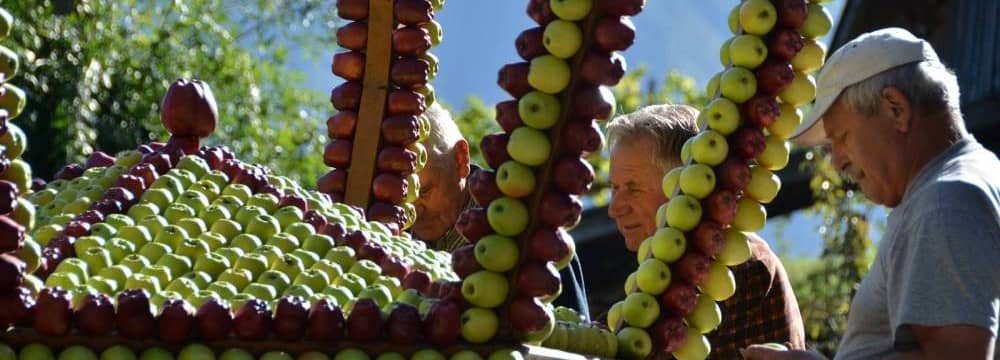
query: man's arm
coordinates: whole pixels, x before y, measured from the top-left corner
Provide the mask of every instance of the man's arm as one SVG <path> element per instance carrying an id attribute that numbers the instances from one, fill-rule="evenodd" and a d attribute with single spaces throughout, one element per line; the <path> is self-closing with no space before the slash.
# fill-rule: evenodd
<path id="1" fill-rule="evenodd" d="M 910 326 L 920 346 L 919 350 L 900 354 L 899 359 L 911 360 L 926 359 L 993 359 L 995 338 L 989 330 L 977 326 L 957 325 L 936 327 L 926 326 Z"/>

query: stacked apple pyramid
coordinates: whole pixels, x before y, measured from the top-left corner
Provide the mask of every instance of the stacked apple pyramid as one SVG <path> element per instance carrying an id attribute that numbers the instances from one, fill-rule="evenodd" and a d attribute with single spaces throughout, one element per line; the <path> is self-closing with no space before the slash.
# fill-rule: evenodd
<path id="1" fill-rule="evenodd" d="M 822 65 L 824 49 L 814 40 L 830 31 L 831 17 L 822 6 L 801 0 L 745 0 L 731 11 L 730 26 L 735 35 L 722 47 L 722 61 L 727 68 L 711 80 L 708 91 L 713 98 L 698 121 L 702 132 L 683 145 L 681 157 L 685 166 L 670 171 L 663 179 L 663 192 L 670 200 L 658 210 L 656 222 L 661 226 L 654 235 L 644 241 L 638 252 L 639 267 L 628 279 L 625 287 L 626 299 L 614 305 L 608 316 L 608 324 L 618 332 L 620 357 L 644 358 L 652 353 L 670 352 L 678 359 L 702 359 L 708 356 L 711 347 L 704 335 L 718 327 L 722 319 L 717 302 L 732 297 L 736 288 L 734 277 L 728 267 L 743 263 L 752 255 L 744 232 L 758 231 L 765 225 L 766 211 L 762 204 L 772 201 L 780 187 L 780 179 L 772 172 L 787 166 L 790 149 L 786 139 L 801 121 L 802 113 L 796 108 L 813 100 L 816 89 L 810 73 Z"/>
<path id="2" fill-rule="evenodd" d="M 43 250 L 22 251 L 18 259 L 8 254 L 1 255 L 0 278 L 5 291 L 0 319 L 4 326 L 31 327 L 39 337 L 8 340 L 42 342 L 21 348 L 23 352 L 51 352 L 45 341 L 69 335 L 79 345 L 88 337 L 111 338 L 112 343 L 146 340 L 134 349 L 115 347 L 106 351 L 126 352 L 155 345 L 169 346 L 182 343 L 265 340 L 278 341 L 268 348 L 252 347 L 257 352 L 286 349 L 281 342 L 308 340 L 312 349 L 336 349 L 340 340 L 360 343 L 397 338 L 382 314 L 398 302 L 412 304 L 416 318 L 404 329 L 417 331 L 398 342 L 416 346 L 423 327 L 416 309 L 430 305 L 422 294 L 433 280 L 458 279 L 450 269 L 449 254 L 425 249 L 422 243 L 397 235 L 381 223 L 367 221 L 361 210 L 333 202 L 324 194 L 303 189 L 287 178 L 270 174 L 266 168 L 241 162 L 225 147 L 200 147 L 200 139 L 210 135 L 216 125 L 216 106 L 210 88 L 199 81 L 177 80 L 163 99 L 163 123 L 172 135 L 167 143 L 151 143 L 112 156 L 94 151 L 83 166 L 71 163 L 58 172 L 54 181 L 28 198 L 38 209 L 39 227 L 31 234 Z M 19 225 L 0 228 L 4 244 L 32 243 Z M 91 350 L 78 345 L 62 350 L 85 353 Z M 203 355 L 211 349 L 200 345 L 189 351 Z M 145 351 L 161 355 L 162 347 Z M 358 354 L 361 350 L 351 349 L 346 354 Z"/>
<path id="3" fill-rule="evenodd" d="M 582 157 L 601 148 L 604 139 L 594 120 L 610 119 L 615 101 L 608 87 L 616 84 L 625 73 L 625 61 L 618 52 L 629 47 L 634 39 L 634 27 L 628 17 L 640 12 L 645 2 L 637 0 L 531 0 L 526 13 L 540 26 L 521 33 L 516 42 L 517 52 L 526 61 L 505 65 L 499 72 L 498 85 L 516 99 L 497 104 L 497 121 L 505 131 L 484 137 L 480 145 L 490 169 L 480 170 L 470 178 L 470 190 L 480 206 L 463 212 L 456 226 L 471 244 L 453 253 L 454 269 L 462 279 L 461 294 L 450 300 L 467 307 L 462 317 L 462 323 L 489 323 L 491 329 L 512 330 L 510 334 L 500 331 L 483 332 L 478 338 L 465 338 L 472 342 L 485 342 L 496 336 L 539 343 L 549 336 L 556 324 L 550 302 L 560 294 L 561 285 L 558 269 L 566 267 L 574 254 L 573 240 L 565 229 L 576 225 L 583 209 L 579 197 L 588 191 L 594 176 L 593 170 Z M 602 347 L 605 356 L 614 352 Z"/>
<path id="4" fill-rule="evenodd" d="M 376 161 L 376 173 L 371 181 L 371 196 L 375 199 L 367 207 L 368 218 L 386 223 L 396 232 L 409 227 L 416 218 L 414 202 L 418 196 L 419 182 L 416 174 L 426 164 L 427 154 L 420 142 L 430 132 L 430 124 L 423 113 L 434 101 L 434 90 L 428 82 L 436 76 L 438 64 L 436 57 L 427 51 L 442 40 L 442 28 L 434 19 L 434 11 L 444 5 L 442 0 L 395 0 L 392 8 L 394 19 L 391 30 L 391 55 L 369 50 L 369 28 L 369 16 L 371 5 L 368 0 L 338 0 L 337 7 L 339 17 L 353 21 L 337 29 L 336 37 L 339 45 L 349 51 L 334 55 L 332 67 L 333 73 L 347 81 L 332 90 L 331 102 L 339 112 L 327 120 L 329 140 L 324 153 L 324 163 L 334 169 L 318 180 L 319 191 L 330 195 L 336 203 L 343 200 L 346 192 L 352 159 L 364 158 L 351 153 L 365 148 L 354 142 L 373 142 L 379 145 Z M 380 139 L 362 139 L 357 130 L 361 114 L 382 109 L 381 104 L 362 108 L 363 93 L 369 81 L 364 81 L 368 72 L 378 71 L 365 64 L 385 60 L 391 63 L 389 72 L 390 88 L 381 118 Z M 385 56 L 389 59 L 373 59 L 367 57 Z"/>

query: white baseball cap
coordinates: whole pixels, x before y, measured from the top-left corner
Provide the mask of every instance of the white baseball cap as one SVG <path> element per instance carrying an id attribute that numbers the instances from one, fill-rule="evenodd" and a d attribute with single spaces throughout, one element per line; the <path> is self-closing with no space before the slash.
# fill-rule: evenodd
<path id="1" fill-rule="evenodd" d="M 926 61 L 939 61 L 937 55 L 931 45 L 926 41 L 901 28 L 887 28 L 863 34 L 839 48 L 828 60 L 817 77 L 817 95 L 811 111 L 805 116 L 801 125 L 790 136 L 798 144 L 808 146 L 819 144 L 825 141 L 826 136 L 822 124 L 822 117 L 839 96 L 844 89 L 892 68 L 911 63 Z"/>

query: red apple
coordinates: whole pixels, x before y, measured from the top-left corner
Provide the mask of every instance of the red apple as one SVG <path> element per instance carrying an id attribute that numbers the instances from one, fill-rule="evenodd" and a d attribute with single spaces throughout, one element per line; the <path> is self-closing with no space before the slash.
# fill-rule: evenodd
<path id="1" fill-rule="evenodd" d="M 547 54 L 548 52 L 544 45 L 544 27 L 537 27 L 523 31 L 520 33 L 515 42 L 515 46 L 520 57 L 525 60 L 529 61 L 536 57 Z"/>
<path id="2" fill-rule="evenodd" d="M 703 209 L 708 218 L 722 225 L 727 225 L 731 224 L 736 214 L 737 196 L 735 192 L 727 189 L 717 189 L 702 202 Z"/>
<path id="3" fill-rule="evenodd" d="M 334 169 L 321 176 L 317 181 L 317 187 L 320 192 L 329 194 L 334 193 L 343 193 L 346 188 L 347 176 L 347 169 Z"/>
<path id="4" fill-rule="evenodd" d="M 211 134 L 216 127 L 218 115 L 217 105 L 209 85 L 199 80 L 178 79 L 169 88 L 163 100 L 161 107 L 161 120 L 164 126 L 172 135 L 203 138 Z"/>
<path id="5" fill-rule="evenodd" d="M 345 326 L 345 320 L 342 312 L 340 308 L 332 304 L 326 299 L 321 299 L 311 306 L 308 317 L 308 323 L 306 329 L 306 338 L 313 340 L 333 343 L 343 338 Z"/>
<path id="6" fill-rule="evenodd" d="M 636 29 L 629 17 L 623 16 L 617 17 L 603 17 L 598 21 L 594 30 L 594 42 L 599 49 L 607 52 L 624 50 L 628 48 L 633 44 L 636 33 Z"/>
<path id="7" fill-rule="evenodd" d="M 543 197 L 538 211 L 542 219 L 543 223 L 551 227 L 558 227 L 562 226 L 569 227 L 573 227 L 579 222 L 582 211 L 582 204 L 577 196 L 556 191 L 549 191 Z"/>
<path id="8" fill-rule="evenodd" d="M 229 159 L 223 161 L 220 171 L 227 175 L 229 178 L 231 183 L 235 183 L 237 179 L 241 174 L 244 170 L 246 166 L 240 161 L 236 159 Z"/>
<path id="9" fill-rule="evenodd" d="M 8 326 L 27 323 L 31 321 L 36 300 L 29 290 L 24 287 L 19 287 L 10 292 L 0 295 L 0 326 L 6 329 Z"/>
<path id="10" fill-rule="evenodd" d="M 423 95 L 414 91 L 402 89 L 397 89 L 390 92 L 388 96 L 387 115 L 391 116 L 396 115 L 418 115 L 424 112 L 426 108 L 425 100 Z"/>
<path id="11" fill-rule="evenodd" d="M 469 244 L 456 249 L 452 254 L 451 258 L 452 268 L 456 275 L 463 279 L 475 272 L 482 270 L 482 266 L 480 265 L 475 257 L 475 245 Z"/>
<path id="12" fill-rule="evenodd" d="M 461 315 L 463 308 L 459 302 L 451 300 L 441 300 L 432 305 L 426 316 L 424 323 L 424 334 L 428 342 L 437 346 L 445 346 L 453 344 L 457 342 L 459 338 L 461 330 Z"/>
<path id="13" fill-rule="evenodd" d="M 390 226 L 395 225 L 400 228 L 406 221 L 406 215 L 404 210 L 399 206 L 382 202 L 374 202 L 369 207 L 367 214 L 368 220 L 381 222 Z"/>
<path id="14" fill-rule="evenodd" d="M 557 189 L 570 194 L 577 195 L 584 195 L 590 191 L 592 181 L 594 180 L 594 171 L 591 165 L 585 160 L 577 156 L 570 155 L 562 157 L 556 162 L 554 172 L 559 175 L 554 178 L 554 182 Z"/>
<path id="15" fill-rule="evenodd" d="M 119 333 L 127 338 L 139 340 L 153 337 L 157 328 L 155 320 L 151 310 L 149 294 L 144 289 L 127 289 L 118 294 L 115 320 L 115 324 Z"/>
<path id="16" fill-rule="evenodd" d="M 693 309 L 697 303 L 699 295 L 698 289 L 688 283 L 681 281 L 673 281 L 664 293 L 660 297 L 661 306 L 672 314 L 681 317 L 687 316 Z"/>
<path id="17" fill-rule="evenodd" d="M 337 15 L 342 18 L 350 20 L 363 20 L 367 18 L 369 14 L 369 0 L 337 0 L 336 3 Z"/>
<path id="18" fill-rule="evenodd" d="M 193 306 L 184 300 L 180 299 L 169 299 L 162 305 L 162 309 L 157 319 L 158 334 L 160 339 L 169 344 L 179 344 L 189 340 L 194 329 L 195 317 L 195 310 Z"/>
<path id="19" fill-rule="evenodd" d="M 115 307 L 111 299 L 106 294 L 86 294 L 76 310 L 75 315 L 80 332 L 85 335 L 95 336 L 110 334 L 114 327 L 115 321 Z"/>
<path id="20" fill-rule="evenodd" d="M 125 188 L 116 186 L 109 188 L 105 191 L 103 195 L 105 200 L 111 200 L 119 202 L 124 206 L 130 206 L 139 200 L 135 198 L 135 196 L 133 192 Z"/>
<path id="21" fill-rule="evenodd" d="M 78 237 L 66 235 L 65 233 L 58 235 L 54 238 L 50 240 L 46 246 L 47 250 L 49 248 L 57 250 L 59 253 L 65 257 L 76 257 L 74 245 L 77 238 Z"/>
<path id="22" fill-rule="evenodd" d="M 103 221 L 105 217 L 104 212 L 93 209 L 90 209 L 78 215 L 68 224 L 64 230 L 65 234 L 78 237 L 88 235 L 93 224 Z M 72 229 L 70 229 L 70 225 L 74 225 Z M 71 230 L 68 232 L 65 230 Z"/>
<path id="23" fill-rule="evenodd" d="M 534 333 L 547 327 L 551 319 L 547 313 L 545 306 L 537 298 L 522 296 L 518 296 L 508 304 L 508 318 L 513 329 L 517 334 L 524 335 Z"/>
<path id="24" fill-rule="evenodd" d="M 336 34 L 337 44 L 346 49 L 358 51 L 364 51 L 367 45 L 367 38 L 368 34 L 367 23 L 360 21 L 354 21 L 338 28 Z"/>
<path id="25" fill-rule="evenodd" d="M 132 194 L 140 195 L 143 194 L 147 187 L 146 183 L 143 179 L 139 177 L 134 175 L 124 174 L 119 177 L 116 181 L 115 186 L 120 187 L 126 189 Z"/>
<path id="26" fill-rule="evenodd" d="M 353 137 L 358 118 L 358 114 L 356 112 L 348 110 L 349 111 L 341 111 L 327 119 L 326 123 L 327 127 L 327 133 L 330 138 L 340 138 L 349 139 Z"/>
<path id="27" fill-rule="evenodd" d="M 786 61 L 790 61 L 803 47 L 804 43 L 800 34 L 797 30 L 788 28 L 780 28 L 773 31 L 767 35 L 766 41 L 768 48 L 768 55 L 773 58 Z"/>
<path id="28" fill-rule="evenodd" d="M 545 297 L 550 296 L 559 292 L 561 288 L 560 274 L 553 264 L 553 262 L 538 262 L 530 261 L 521 264 L 517 273 L 517 277 L 515 283 L 520 295 L 534 297 Z"/>
<path id="29" fill-rule="evenodd" d="M 404 178 L 396 174 L 388 172 L 382 172 L 375 176 L 372 182 L 372 193 L 377 200 L 393 204 L 400 204 L 407 192 L 408 188 L 408 184 Z"/>
<path id="30" fill-rule="evenodd" d="M 529 241 L 528 256 L 534 260 L 544 262 L 548 261 L 557 262 L 572 254 L 573 248 L 571 244 L 572 240 L 563 228 L 540 227 L 534 231 Z"/>
<path id="31" fill-rule="evenodd" d="M 176 151 L 178 150 L 184 154 L 194 154 L 199 150 L 200 142 L 199 138 L 193 135 L 183 136 L 174 134 L 170 136 L 165 149 L 170 149 L 170 151 Z"/>
<path id="32" fill-rule="evenodd" d="M 129 170 L 128 174 L 131 175 L 136 176 L 142 179 L 147 186 L 151 185 L 158 177 L 157 169 L 154 165 L 146 163 L 140 163 Z"/>
<path id="33" fill-rule="evenodd" d="M 470 193 L 478 204 L 489 204 L 492 200 L 501 196 L 501 192 L 498 187 L 496 181 L 496 176 L 495 171 L 487 169 L 475 169 L 468 178 L 468 188 Z"/>
<path id="34" fill-rule="evenodd" d="M 674 269 L 679 278 L 694 286 L 699 286 L 703 284 L 707 278 L 709 269 L 711 262 L 709 258 L 697 251 L 692 251 L 688 250 L 674 265 Z"/>
<path id="35" fill-rule="evenodd" d="M 398 146 L 405 146 L 418 140 L 420 133 L 420 120 L 417 116 L 411 115 L 401 115 L 399 116 L 391 116 L 382 120 L 381 127 L 381 136 L 385 143 Z"/>
<path id="36" fill-rule="evenodd" d="M 409 266 L 405 262 L 394 256 L 385 256 L 379 264 L 382 269 L 382 275 L 393 277 L 401 281 L 405 279 L 410 271 Z"/>
<path id="37" fill-rule="evenodd" d="M 324 233 L 329 224 L 327 218 L 321 213 L 314 209 L 307 209 L 304 214 L 303 221 L 313 226 L 317 233 Z"/>
<path id="38" fill-rule="evenodd" d="M 341 77 L 349 81 L 359 81 L 363 79 L 364 75 L 366 61 L 366 57 L 364 53 L 357 51 L 350 51 L 348 52 L 339 53 L 334 55 L 332 63 L 332 72 L 336 75 Z"/>
<path id="39" fill-rule="evenodd" d="M 510 159 L 510 157 L 507 151 L 507 146 L 509 138 L 508 134 L 504 133 L 495 133 L 484 136 L 481 140 L 480 145 L 482 156 L 490 167 L 495 169 Z"/>
<path id="40" fill-rule="evenodd" d="M 382 335 L 384 326 L 381 311 L 376 302 L 368 297 L 363 299 L 358 299 L 346 320 L 347 336 L 352 341 L 364 342 L 378 340 Z"/>
<path id="41" fill-rule="evenodd" d="M 418 25 L 426 23 L 433 19 L 433 9 L 431 3 L 427 0 L 396 0 L 393 13 L 397 22 L 406 25 Z"/>
<path id="42" fill-rule="evenodd" d="M 353 141 L 345 139 L 332 139 L 325 147 L 323 156 L 324 162 L 327 166 L 339 168 L 345 168 L 350 165 L 351 155 L 353 148 Z"/>
<path id="43" fill-rule="evenodd" d="M 780 93 L 791 84 L 795 77 L 795 74 L 790 63 L 785 60 L 779 60 L 773 59 L 767 61 L 755 70 L 759 92 L 758 95 L 762 94 L 766 94 L 772 99 Z"/>
<path id="44" fill-rule="evenodd" d="M 766 148 L 765 137 L 762 131 L 758 128 L 748 126 L 744 126 L 739 129 L 732 135 L 729 141 L 731 151 L 735 150 L 734 152 L 739 156 L 747 160 L 756 158 Z"/>
<path id="45" fill-rule="evenodd" d="M 415 56 L 425 53 L 432 45 L 430 37 L 426 29 L 418 26 L 407 26 L 394 30 L 392 37 L 392 48 L 394 53 L 399 56 Z"/>
<path id="46" fill-rule="evenodd" d="M 583 157 L 587 156 L 591 153 L 599 151 L 602 147 L 604 143 L 604 136 L 596 122 L 589 120 L 579 120 L 567 122 L 562 131 L 562 149 L 571 154 L 577 154 Z"/>
<path id="47" fill-rule="evenodd" d="M 72 180 L 82 175 L 85 169 L 78 164 L 72 163 L 66 165 L 54 174 L 54 179 Z"/>
<path id="48" fill-rule="evenodd" d="M 23 245 L 25 234 L 25 228 L 7 216 L 0 216 L 0 252 L 10 252 L 19 250 Z"/>
<path id="49" fill-rule="evenodd" d="M 338 222 L 336 223 L 329 223 L 322 231 L 323 234 L 330 236 L 334 239 L 337 245 L 342 245 L 344 241 L 347 234 L 347 230 L 344 224 Z"/>
<path id="50" fill-rule="evenodd" d="M 463 282 L 459 280 L 451 281 L 440 280 L 435 283 L 438 285 L 437 290 L 437 298 L 444 300 L 454 301 L 460 304 L 465 304 L 463 295 L 462 294 L 462 290 Z"/>
<path id="51" fill-rule="evenodd" d="M 497 122 L 504 131 L 508 134 L 524 124 L 520 117 L 519 110 L 519 105 L 517 100 L 506 100 L 508 101 L 499 102 L 495 107 L 495 117 Z"/>
<path id="52" fill-rule="evenodd" d="M 614 101 L 613 94 L 608 90 L 603 90 L 596 86 L 585 86 L 579 87 L 573 100 L 574 114 L 581 119 L 595 119 L 602 120 L 609 119 L 614 111 L 613 105 Z"/>
<path id="53" fill-rule="evenodd" d="M 499 70 L 497 84 L 509 94 L 517 99 L 535 89 L 528 83 L 528 75 L 531 65 L 527 62 L 519 62 L 517 63 L 510 63 L 505 65 Z"/>
<path id="54" fill-rule="evenodd" d="M 95 151 L 90 154 L 85 162 L 84 167 L 88 169 L 96 167 L 106 167 L 114 165 L 115 158 L 101 151 Z"/>
<path id="55" fill-rule="evenodd" d="M 531 17 L 538 25 L 545 25 L 557 18 L 552 11 L 549 4 L 549 0 L 530 0 L 526 11 L 529 17 Z"/>
<path id="56" fill-rule="evenodd" d="M 288 207 L 289 206 L 298 208 L 304 212 L 308 210 L 308 204 L 305 198 L 296 194 L 292 193 L 288 193 L 283 195 L 279 200 L 278 208 Z"/>
<path id="57" fill-rule="evenodd" d="M 382 172 L 393 172 L 405 175 L 413 173 L 417 164 L 417 155 L 413 152 L 404 148 L 395 146 L 385 146 L 378 154 L 376 161 L 376 168 Z"/>
<path id="58" fill-rule="evenodd" d="M 687 339 L 686 336 L 686 326 L 683 320 L 680 316 L 672 315 L 668 315 L 658 320 L 648 331 L 653 343 L 653 351 L 657 353 L 669 352 L 673 352 L 681 348 Z"/>
<path id="59" fill-rule="evenodd" d="M 742 191 L 749 183 L 751 179 L 751 174 L 750 169 L 745 160 L 735 156 L 729 156 L 725 161 L 714 169 L 719 186 L 724 189 L 728 189 L 736 193 Z"/>
<path id="60" fill-rule="evenodd" d="M 808 14 L 806 0 L 774 0 L 773 2 L 777 12 L 777 22 L 779 26 L 792 29 L 799 29 L 804 23 Z"/>
<path id="61" fill-rule="evenodd" d="M 722 226 L 715 222 L 710 220 L 704 220 L 697 225 L 697 227 L 691 232 L 693 245 L 705 255 L 714 258 L 720 254 L 725 243 Z"/>
<path id="62" fill-rule="evenodd" d="M 422 294 L 426 294 L 427 290 L 431 283 L 429 275 L 425 272 L 420 270 L 413 270 L 406 275 L 402 281 L 402 285 L 404 289 L 412 289 L 416 290 Z"/>
<path id="63" fill-rule="evenodd" d="M 153 167 L 156 171 L 158 175 L 163 175 L 173 167 L 174 162 L 172 162 L 169 155 L 164 153 L 159 152 L 155 152 L 143 156 L 142 161 L 143 164 L 147 164 Z"/>
<path id="64" fill-rule="evenodd" d="M 391 67 L 390 76 L 392 82 L 404 88 L 413 89 L 422 86 L 426 84 L 431 73 L 431 67 L 428 61 L 420 58 L 412 57 L 404 57 L 395 60 Z"/>
<path id="65" fill-rule="evenodd" d="M 197 154 L 204 159 L 208 165 L 211 170 L 215 170 L 219 169 L 222 163 L 225 159 L 225 153 L 221 147 L 212 147 L 205 149 L 203 153 Z"/>
<path id="66" fill-rule="evenodd" d="M 368 243 L 368 238 L 366 234 L 360 230 L 356 230 L 351 232 L 346 235 L 344 243 L 349 246 L 353 249 L 357 250 L 361 248 Z"/>
<path id="67" fill-rule="evenodd" d="M 492 227 L 488 224 L 486 208 L 476 207 L 465 210 L 459 217 L 455 226 L 459 233 L 474 245 L 482 237 L 493 233 Z"/>
<path id="68" fill-rule="evenodd" d="M 374 242 L 369 242 L 357 250 L 357 258 L 360 259 L 369 260 L 377 264 L 381 264 L 388 256 L 384 248 L 380 245 Z"/>
<path id="69" fill-rule="evenodd" d="M 595 2 L 604 13 L 611 16 L 630 16 L 638 14 L 644 7 L 646 0 L 599 0 Z"/>
<path id="70" fill-rule="evenodd" d="M 422 330 L 423 326 L 420 315 L 417 308 L 411 305 L 403 303 L 400 303 L 395 305 L 388 317 L 386 323 L 386 328 L 388 335 L 390 341 L 397 344 L 410 345 L 416 344 L 423 340 L 423 334 Z"/>
<path id="71" fill-rule="evenodd" d="M 307 324 L 308 324 L 309 306 L 308 302 L 300 296 L 284 296 L 278 302 L 274 314 L 273 325 L 274 331 L 278 338 L 287 341 L 299 340 L 304 336 Z"/>
<path id="72" fill-rule="evenodd" d="M 330 101 L 337 110 L 349 110 L 356 111 L 358 108 L 361 100 L 363 87 L 361 83 L 357 81 L 348 81 L 332 89 Z"/>
<path id="73" fill-rule="evenodd" d="M 68 333 L 72 324 L 72 305 L 70 292 L 61 288 L 57 287 L 55 288 L 45 288 L 40 291 L 34 309 L 34 320 L 33 324 L 36 332 L 40 335 L 47 336 L 60 336 Z"/>
<path id="74" fill-rule="evenodd" d="M 594 85 L 606 85 L 611 86 L 616 85 L 626 72 L 626 63 L 624 58 L 618 53 L 601 53 L 592 51 L 585 55 L 580 71 L 580 76 L 585 80 Z"/>
<path id="75" fill-rule="evenodd" d="M 254 298 L 243 304 L 237 311 L 232 321 L 233 325 L 232 329 L 236 336 L 243 340 L 261 340 L 267 337 L 272 325 L 272 313 L 269 305 L 266 301 Z"/>
<path id="76" fill-rule="evenodd" d="M 228 337 L 233 328 L 233 316 L 229 304 L 214 297 L 212 297 L 197 309 L 195 319 L 199 333 L 204 340 L 211 341 L 221 340 Z"/>
<path id="77" fill-rule="evenodd" d="M 765 128 L 777 120 L 780 115 L 778 103 L 774 96 L 761 93 L 757 93 L 756 95 L 741 105 L 741 112 L 746 123 L 761 129 Z"/>
<path id="78" fill-rule="evenodd" d="M 126 205 L 116 200 L 105 198 L 94 203 L 91 207 L 90 211 L 100 214 L 99 218 L 103 218 L 111 214 L 118 214 L 124 212 Z M 84 221 L 89 221 L 84 219 L 87 217 L 78 217 L 77 220 Z M 90 218 L 96 220 L 90 223 L 95 224 L 100 221 L 95 218 Z M 85 212 L 85 213 L 80 215 L 90 215 Z M 132 204 L 126 204 L 130 206 Z"/>

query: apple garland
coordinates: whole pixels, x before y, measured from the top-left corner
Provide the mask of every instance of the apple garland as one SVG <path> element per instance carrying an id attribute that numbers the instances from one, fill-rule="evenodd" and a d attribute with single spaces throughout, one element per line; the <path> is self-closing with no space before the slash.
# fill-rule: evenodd
<path id="1" fill-rule="evenodd" d="M 430 124 L 424 113 L 436 100 L 431 82 L 438 70 L 437 58 L 427 50 L 439 44 L 442 38 L 442 28 L 434 19 L 434 12 L 443 6 L 443 0 L 338 0 L 337 4 L 338 16 L 350 22 L 337 29 L 337 43 L 347 51 L 334 55 L 332 65 L 333 73 L 347 81 L 333 89 L 330 102 L 338 112 L 327 120 L 329 142 L 324 151 L 324 163 L 334 169 L 317 180 L 319 191 L 330 195 L 335 202 L 342 201 L 366 209 L 369 218 L 389 225 L 396 233 L 410 227 L 417 217 L 413 203 L 419 195 L 419 181 L 416 174 L 426 163 L 428 154 L 419 141 L 429 136 Z"/>
<path id="2" fill-rule="evenodd" d="M 568 265 L 574 254 L 573 241 L 565 229 L 579 222 L 582 207 L 579 197 L 588 191 L 594 176 L 593 170 L 582 157 L 600 150 L 604 139 L 594 120 L 605 120 L 611 117 L 616 103 L 609 87 L 615 85 L 625 73 L 625 61 L 619 52 L 628 48 L 634 39 L 635 31 L 629 17 L 640 12 L 645 2 L 641 0 L 531 0 L 526 12 L 540 26 L 522 32 L 516 41 L 517 52 L 524 61 L 503 66 L 498 73 L 498 84 L 515 99 L 497 104 L 496 120 L 505 131 L 484 137 L 480 145 L 490 169 L 484 169 L 471 176 L 470 190 L 480 206 L 463 212 L 456 226 L 470 243 L 453 254 L 454 270 L 462 278 L 460 298 L 453 301 L 469 305 L 462 315 L 463 323 L 490 324 L 491 331 L 473 338 L 462 332 L 468 342 L 484 342 L 496 337 L 538 343 L 546 339 L 557 324 L 549 303 L 560 294 L 561 284 L 558 270 Z"/>
<path id="3" fill-rule="evenodd" d="M 684 144 L 681 156 L 683 167 L 671 170 L 663 177 L 663 192 L 670 200 L 660 207 L 656 216 L 657 232 L 642 243 L 637 255 L 639 266 L 625 284 L 626 299 L 615 304 L 608 315 L 608 323 L 619 335 L 619 357 L 641 359 L 657 353 L 669 353 L 681 360 L 706 358 L 712 349 L 704 334 L 716 329 L 722 319 L 717 303 L 734 295 L 736 283 L 729 267 L 744 263 L 752 255 L 745 233 L 761 230 L 767 220 L 764 205 L 776 197 L 781 181 L 773 172 L 787 166 L 790 148 L 786 139 L 801 121 L 802 114 L 798 107 L 814 100 L 816 88 L 811 73 L 822 65 L 824 50 L 816 40 L 831 29 L 831 18 L 822 5 L 801 0 L 744 0 L 730 12 L 729 25 L 735 36 L 722 46 L 720 57 L 726 69 L 713 77 L 708 86 L 708 93 L 713 97 L 699 118 L 700 133 Z"/>

